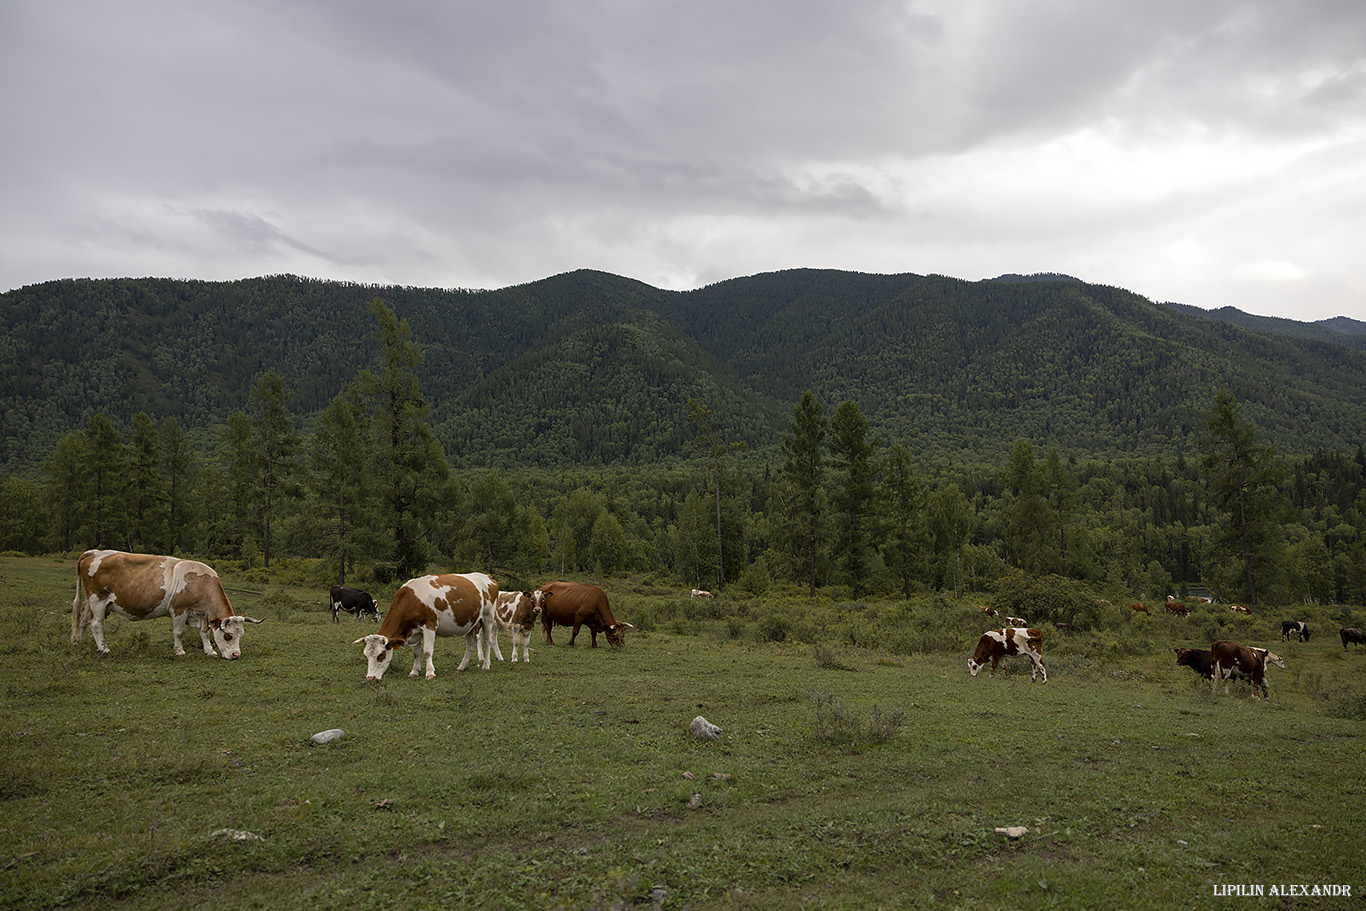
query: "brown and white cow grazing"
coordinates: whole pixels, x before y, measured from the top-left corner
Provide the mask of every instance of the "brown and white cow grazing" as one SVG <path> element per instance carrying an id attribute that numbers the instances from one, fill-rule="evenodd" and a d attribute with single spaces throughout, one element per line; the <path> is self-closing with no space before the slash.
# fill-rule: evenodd
<path id="1" fill-rule="evenodd" d="M 493 654 L 500 662 L 504 660 L 498 641 L 498 628 L 507 631 L 512 639 L 512 663 L 517 663 L 519 646 L 525 662 L 529 663 L 529 643 L 532 631 L 541 612 L 539 592 L 529 591 L 500 592 L 495 599 L 494 610 L 496 625 L 490 641 Z M 479 655 L 482 662 L 483 652 L 481 641 Z"/>
<path id="2" fill-rule="evenodd" d="M 175 655 L 185 655 L 182 637 L 189 621 L 196 621 L 206 655 L 234 660 L 241 655 L 241 641 L 246 622 L 260 623 L 263 621 L 235 614 L 216 572 L 204 563 L 174 557 L 127 553 L 109 550 L 88 550 L 78 559 L 78 584 L 72 608 L 72 645 L 79 644 L 89 626 L 97 649 L 107 655 L 103 622 L 110 611 L 134 621 L 170 616 L 172 625 Z"/>
<path id="3" fill-rule="evenodd" d="M 980 668 L 990 659 L 992 677 L 1001 658 L 1022 655 L 1028 657 L 1034 666 L 1030 682 L 1035 682 L 1041 673 L 1043 683 L 1047 683 L 1047 672 L 1042 659 L 1042 634 L 1040 630 L 1007 627 L 1003 629 L 989 630 L 980 637 L 973 655 L 968 660 L 968 667 L 972 676 L 976 677 Z"/>
<path id="4" fill-rule="evenodd" d="M 1251 614 L 1250 608 L 1238 605 L 1231 605 L 1229 610 L 1233 613 Z"/>
<path id="5" fill-rule="evenodd" d="M 1340 628 L 1340 634 L 1344 651 L 1349 643 L 1361 645 L 1366 645 L 1366 631 L 1359 628 Z"/>
<path id="6" fill-rule="evenodd" d="M 1149 610 L 1145 603 L 1136 602 L 1130 605 L 1131 611 L 1138 613 L 1149 614 Z"/>
<path id="7" fill-rule="evenodd" d="M 1176 648 L 1176 665 L 1189 667 L 1196 673 L 1209 679 L 1213 676 L 1211 651 L 1208 649 Z"/>
<path id="8" fill-rule="evenodd" d="M 1256 699 L 1258 687 L 1269 699 L 1269 691 L 1266 681 L 1266 668 L 1269 663 L 1285 669 L 1284 660 L 1267 649 L 1243 646 L 1225 639 L 1212 643 L 1211 654 L 1213 668 L 1212 687 L 1216 694 L 1219 681 L 1225 681 L 1225 693 L 1229 691 L 1228 681 L 1235 675 L 1251 677 L 1252 683 L 1252 694 Z"/>
<path id="9" fill-rule="evenodd" d="M 573 627 L 568 645 L 572 647 L 581 627 L 586 627 L 591 633 L 592 647 L 597 648 L 596 638 L 599 632 L 605 633 L 608 643 L 619 648 L 624 645 L 623 631 L 634 628 L 631 624 L 617 622 L 610 608 L 607 597 L 601 588 L 588 584 L 557 581 L 551 581 L 540 587 L 542 611 L 541 619 L 547 645 L 554 645 L 550 632 L 555 625 Z"/>
<path id="10" fill-rule="evenodd" d="M 690 597 L 695 598 L 712 599 L 713 595 L 711 591 L 696 589 L 695 588 L 691 590 Z"/>
<path id="11" fill-rule="evenodd" d="M 364 643 L 363 654 L 367 661 L 367 681 L 380 681 L 390 665 L 395 649 L 407 644 L 415 653 L 410 677 L 416 677 L 425 659 L 427 680 L 436 676 L 432 659 L 436 636 L 465 636 L 466 650 L 457 671 L 465 670 L 481 639 L 487 642 L 495 629 L 494 604 L 499 594 L 496 582 L 485 573 L 430 575 L 408 580 L 395 594 L 377 632 L 357 639 L 354 643 Z M 482 669 L 490 669 L 490 650 L 483 650 Z"/>
<path id="12" fill-rule="evenodd" d="M 1188 611 L 1184 603 L 1169 598 L 1165 604 L 1165 611 L 1184 617 L 1188 617 Z"/>

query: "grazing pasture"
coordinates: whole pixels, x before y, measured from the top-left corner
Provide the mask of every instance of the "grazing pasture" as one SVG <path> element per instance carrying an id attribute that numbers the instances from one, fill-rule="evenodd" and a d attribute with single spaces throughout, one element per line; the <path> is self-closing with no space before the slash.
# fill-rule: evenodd
<path id="1" fill-rule="evenodd" d="M 1241 642 L 1269 646 L 1270 620 L 1120 616 L 1096 631 L 1066 635 L 1042 623 L 1049 686 L 1030 685 L 1028 660 L 1007 658 L 995 678 L 969 676 L 966 659 L 987 623 L 975 603 L 813 604 L 788 593 L 746 601 L 656 592 L 640 582 L 606 586 L 617 618 L 635 625 L 624 649 L 532 645 L 534 661 L 453 672 L 463 642 L 439 638 L 436 680 L 397 674 L 367 685 L 354 625 L 332 623 L 327 593 L 220 573 L 238 610 L 263 618 L 238 662 L 172 655 L 168 631 L 153 623 L 110 622 L 107 657 L 69 644 L 75 560 L 0 557 L 0 906 L 16 909 L 583 908 L 1177 908 L 1234 906 L 1214 892 L 1222 884 L 1347 884 L 1356 900 L 1299 900 L 1294 907 L 1353 907 L 1366 892 L 1366 654 L 1344 652 L 1335 634 L 1278 646 L 1287 669 L 1271 668 L 1271 700 L 1255 702 L 1237 680 L 1229 697 L 1174 662 L 1174 645 L 1209 646 L 1205 625 L 1243 624 Z M 720 741 L 692 740 L 687 726 L 699 714 L 724 729 Z M 309 735 L 335 727 L 345 736 L 320 746 Z M 994 829 L 1028 827 L 1017 841 Z"/>

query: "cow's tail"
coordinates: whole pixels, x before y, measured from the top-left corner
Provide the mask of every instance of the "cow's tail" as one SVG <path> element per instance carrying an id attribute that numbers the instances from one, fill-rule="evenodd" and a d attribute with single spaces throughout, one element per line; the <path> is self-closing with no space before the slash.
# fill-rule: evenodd
<path id="1" fill-rule="evenodd" d="M 80 573 L 78 569 L 76 590 L 72 606 L 72 620 L 71 641 L 72 645 L 78 645 L 83 635 L 87 622 L 82 622 L 86 613 L 86 601 L 84 597 L 84 589 Z"/>

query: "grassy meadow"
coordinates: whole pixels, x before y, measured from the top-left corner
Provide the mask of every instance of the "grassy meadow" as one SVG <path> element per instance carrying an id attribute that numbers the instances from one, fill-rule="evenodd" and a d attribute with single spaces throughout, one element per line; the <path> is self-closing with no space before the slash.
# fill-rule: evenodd
<path id="1" fill-rule="evenodd" d="M 329 618 L 323 590 L 219 568 L 237 611 L 266 620 L 248 628 L 240 661 L 209 660 L 187 631 L 187 657 L 173 658 L 169 620 L 107 623 L 110 656 L 69 645 L 75 558 L 0 557 L 0 907 L 16 909 L 711 908 L 1361 908 L 1366 884 L 1366 649 L 1344 652 L 1336 633 L 1344 618 L 1362 626 L 1366 611 L 1323 607 L 1234 618 L 1198 608 L 1189 619 L 1114 611 L 1097 631 L 1067 635 L 1043 626 L 1048 685 L 1031 684 L 1024 658 L 972 679 L 964 661 L 987 622 L 971 602 L 929 595 L 907 602 L 809 600 L 791 592 L 706 603 L 636 580 L 606 585 L 617 617 L 639 627 L 622 650 L 532 640 L 532 663 L 456 672 L 464 642 L 438 639 L 435 680 L 410 679 L 404 654 L 380 684 L 366 684 L 357 638 L 374 625 Z M 1226 696 L 1174 662 L 1174 646 L 1208 646 L 1210 633 L 1274 649 L 1288 666 L 1270 669 L 1271 700 L 1253 700 L 1245 683 Z M 1350 885 L 1353 898 L 1220 898 L 1222 884 Z M 1308 643 L 1280 643 L 1280 619 L 1307 619 L 1315 634 Z M 698 714 L 724 729 L 720 741 L 693 740 L 687 727 Z M 309 735 L 341 727 L 343 739 L 317 746 Z M 994 832 L 1009 825 L 1029 828 L 1017 841 Z"/>

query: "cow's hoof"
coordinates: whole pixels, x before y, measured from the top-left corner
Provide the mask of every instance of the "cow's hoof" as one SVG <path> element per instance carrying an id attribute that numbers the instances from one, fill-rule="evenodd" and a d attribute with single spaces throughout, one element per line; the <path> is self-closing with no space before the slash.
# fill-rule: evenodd
<path id="1" fill-rule="evenodd" d="M 426 675 L 426 679 L 435 679 L 436 675 L 435 673 L 430 673 Z"/>

